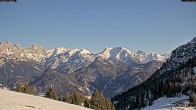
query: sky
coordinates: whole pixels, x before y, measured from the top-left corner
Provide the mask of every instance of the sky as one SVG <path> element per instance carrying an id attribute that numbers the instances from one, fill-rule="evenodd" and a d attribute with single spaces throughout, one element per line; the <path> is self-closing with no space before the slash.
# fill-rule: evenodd
<path id="1" fill-rule="evenodd" d="M 9 41 L 13 44 L 19 44 L 27 49 L 32 44 L 37 44 L 46 49 L 50 49 L 58 47 L 63 47 L 72 49 L 76 48 L 81 49 L 85 48 L 91 52 L 95 53 L 103 51 L 107 47 L 124 47 L 136 52 L 138 50 L 142 50 L 148 53 L 153 52 L 157 52 L 162 54 L 169 53 L 179 46 L 186 43 L 196 36 L 196 2 L 181 2 L 181 0 L 17 0 L 17 2 L 0 2 L 0 42 L 4 42 Z"/>

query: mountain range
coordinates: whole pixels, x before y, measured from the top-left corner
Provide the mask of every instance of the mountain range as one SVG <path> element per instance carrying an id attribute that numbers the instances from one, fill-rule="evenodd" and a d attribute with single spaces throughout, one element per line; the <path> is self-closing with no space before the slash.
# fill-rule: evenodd
<path id="1" fill-rule="evenodd" d="M 196 37 L 189 42 L 176 48 L 176 49 L 172 51 L 171 55 L 167 60 L 167 61 L 162 64 L 161 68 L 157 70 L 154 74 L 145 81 L 138 85 L 131 88 L 125 92 L 114 97 L 113 101 L 115 104 L 116 109 L 121 110 L 130 110 L 143 108 L 146 106 L 151 106 L 155 100 L 165 96 L 168 97 L 173 97 L 183 95 L 189 95 L 193 94 L 196 90 L 196 41 Z"/>
<path id="2" fill-rule="evenodd" d="M 106 97 L 112 97 L 125 91 L 136 85 L 140 84 L 147 79 L 158 69 L 162 66 L 163 62 L 164 62 L 171 56 L 168 54 L 161 55 L 154 52 L 148 54 L 140 50 L 137 52 L 133 52 L 123 47 L 114 47 L 106 48 L 101 52 L 94 54 L 85 49 L 80 50 L 78 49 L 68 49 L 63 47 L 57 48 L 50 50 L 44 50 L 41 46 L 37 45 L 32 45 L 28 48 L 24 48 L 17 44 L 14 45 L 9 42 L 2 42 L 0 45 L 0 83 L 9 88 L 14 89 L 16 85 L 19 80 L 23 82 L 29 83 L 29 85 L 36 88 L 40 92 L 45 92 L 48 87 L 51 86 L 55 88 L 59 95 L 63 95 L 67 92 L 72 93 L 75 91 L 78 91 L 86 95 L 91 95 L 94 90 L 97 89 L 103 92 Z"/>

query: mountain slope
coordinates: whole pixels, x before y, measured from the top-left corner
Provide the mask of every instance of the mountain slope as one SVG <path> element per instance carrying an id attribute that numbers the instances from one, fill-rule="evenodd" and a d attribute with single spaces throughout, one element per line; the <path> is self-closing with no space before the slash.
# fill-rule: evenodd
<path id="1" fill-rule="evenodd" d="M 57 70 L 50 69 L 46 70 L 39 78 L 31 83 L 31 86 L 36 86 L 39 91 L 41 92 L 45 92 L 48 86 L 52 86 L 58 91 L 59 95 L 61 95 L 67 92 L 72 93 L 75 91 L 79 91 L 81 93 L 86 95 L 90 95 L 93 93 L 94 89 L 98 89 L 98 90 L 103 92 L 103 94 L 107 97 L 112 97 L 125 91 L 134 86 L 139 84 L 144 81 L 154 73 L 162 64 L 162 62 L 156 61 L 152 61 L 148 63 L 144 64 L 139 64 L 130 66 L 118 60 L 110 60 L 104 59 L 101 57 L 97 57 L 91 64 L 72 73 L 68 73 L 66 74 L 55 71 Z"/>
<path id="2" fill-rule="evenodd" d="M 3 89 L 0 89 L 0 96 L 1 100 L 0 107 L 1 110 L 63 110 L 61 109 L 68 110 L 91 110 L 86 108 L 79 106 L 70 104 L 63 102 L 57 101 L 50 99 L 45 98 L 37 96 L 30 95 L 7 90 Z"/>
<path id="3" fill-rule="evenodd" d="M 42 60 L 44 59 L 45 51 L 40 47 L 36 45 L 32 45 L 31 47 L 27 49 L 23 49 L 20 45 L 12 45 L 11 43 L 7 42 L 0 44 L 0 83 L 8 87 L 13 88 L 18 80 L 20 80 L 24 82 L 29 82 L 36 79 L 38 77 L 42 74 L 45 68 L 44 67 L 42 64 Z"/>
<path id="4" fill-rule="evenodd" d="M 63 73 L 70 73 L 84 67 L 88 66 L 95 58 L 88 50 L 84 49 L 83 50 L 73 49 L 74 50 L 63 48 L 58 48 L 51 50 L 47 51 L 48 55 L 48 56 L 45 61 L 45 66 L 48 67 L 49 67 Z"/>
<path id="5" fill-rule="evenodd" d="M 119 60 L 125 63 L 131 64 L 132 63 L 145 63 L 155 60 L 164 62 L 169 56 L 167 55 L 161 55 L 157 53 L 153 52 L 149 54 L 147 54 L 144 52 L 140 50 L 139 51 L 135 53 L 123 47 L 114 47 L 108 48 L 109 47 L 105 48 L 103 52 L 98 55 L 99 56 L 100 56 L 106 59 L 113 60 Z"/>
<path id="6" fill-rule="evenodd" d="M 28 83 L 32 86 L 36 86 L 39 92 L 45 92 L 48 86 L 54 86 L 60 96 L 67 92 L 72 93 L 79 90 L 82 94 L 89 95 L 96 89 L 103 92 L 106 97 L 112 97 L 127 90 L 132 87 L 139 84 L 144 81 L 149 77 L 161 66 L 163 61 L 165 57 L 161 55 L 157 54 L 150 57 L 148 61 L 143 62 L 149 55 L 142 51 L 139 51 L 135 53 L 125 48 L 121 47 L 115 47 L 107 48 L 102 52 L 98 54 L 94 54 L 85 49 L 81 50 L 75 49 L 69 49 L 61 47 L 50 50 L 46 50 L 41 47 L 37 45 L 33 45 L 29 48 L 22 48 L 19 44 L 13 45 L 8 42 L 0 43 L 0 83 L 12 89 L 16 86 L 17 81 L 21 80 L 23 82 Z"/>
<path id="7" fill-rule="evenodd" d="M 132 109 L 139 108 L 153 104 L 152 103 L 152 101 L 156 100 L 156 99 L 164 96 L 164 95 L 169 97 L 174 96 L 178 94 L 187 94 L 188 91 L 192 90 L 196 90 L 195 81 L 195 74 L 193 70 L 196 66 L 196 36 L 195 38 L 186 44 L 179 47 L 172 51 L 171 57 L 165 62 L 159 70 L 158 70 L 146 81 L 137 86 L 136 86 L 121 94 L 113 98 L 113 101 L 117 104 L 115 104 L 117 109 Z"/>
<path id="8" fill-rule="evenodd" d="M 83 86 L 79 83 L 78 82 L 73 75 L 65 74 L 60 73 L 50 68 L 49 68 L 47 69 L 46 69 L 42 75 L 35 80 L 30 83 L 30 86 L 36 87 L 39 92 L 45 93 L 49 87 L 53 87 L 55 89 L 59 96 L 63 95 L 68 92 L 72 94 L 73 92 L 80 91 L 80 88 Z"/>

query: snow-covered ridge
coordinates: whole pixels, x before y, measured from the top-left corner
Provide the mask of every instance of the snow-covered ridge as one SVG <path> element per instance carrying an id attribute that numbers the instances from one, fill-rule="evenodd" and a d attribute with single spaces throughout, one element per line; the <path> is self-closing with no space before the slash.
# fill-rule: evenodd
<path id="1" fill-rule="evenodd" d="M 22 61 L 30 59 L 30 60 L 34 60 L 40 62 L 41 62 L 48 67 L 52 67 L 54 69 L 62 69 L 62 68 L 67 71 L 71 68 L 69 67 L 73 67 L 76 68 L 72 71 L 79 69 L 78 68 L 84 67 L 88 65 L 94 61 L 97 57 L 101 57 L 108 60 L 119 60 L 125 63 L 146 63 L 151 61 L 154 60 L 165 62 L 168 57 L 168 55 L 161 55 L 155 52 L 148 54 L 140 50 L 139 51 L 135 53 L 130 50 L 123 47 L 108 47 L 104 49 L 104 51 L 97 54 L 92 53 L 89 51 L 85 49 L 80 50 L 78 49 L 70 49 L 62 47 L 49 50 L 44 50 L 41 46 L 33 44 L 30 48 L 22 48 L 19 44 L 13 45 L 9 42 L 2 42 L 4 43 L 0 43 L 0 51 L 1 57 L 3 57 L 15 59 Z"/>
<path id="2" fill-rule="evenodd" d="M 138 62 L 138 61 L 142 63 L 146 63 L 151 61 L 154 60 L 165 62 L 169 56 L 170 55 L 164 54 L 166 55 L 161 55 L 157 53 L 153 52 L 149 54 L 145 53 L 144 51 L 138 50 L 138 52 L 136 52 L 136 53 L 123 47 L 112 47 L 108 48 L 109 47 L 105 48 L 103 52 L 98 55 L 103 57 L 103 58 L 115 60 L 113 59 L 116 59 L 126 63 L 130 61 L 133 61 Z"/>
<path id="3" fill-rule="evenodd" d="M 153 53 L 148 54 L 144 60 L 143 59 L 143 63 L 146 63 L 152 61 L 152 60 L 165 61 L 169 58 L 169 55 L 167 54 L 161 55 L 155 52 L 151 52 Z"/>
<path id="4" fill-rule="evenodd" d="M 2 42 L 4 43 L 0 43 L 0 52 L 1 58 L 14 59 L 18 60 L 19 61 L 30 60 L 28 59 L 33 60 L 38 62 L 42 62 L 43 58 L 44 60 L 46 56 L 46 51 L 41 47 L 37 45 L 33 44 L 35 45 L 33 45 L 29 48 L 23 48 L 18 44 L 13 45 L 9 42 Z"/>

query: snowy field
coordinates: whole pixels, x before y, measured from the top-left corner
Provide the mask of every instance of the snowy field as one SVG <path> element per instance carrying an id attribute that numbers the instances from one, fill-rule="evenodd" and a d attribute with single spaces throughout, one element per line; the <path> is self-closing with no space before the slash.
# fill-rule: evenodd
<path id="1" fill-rule="evenodd" d="M 0 110 L 91 110 L 80 106 L 69 104 L 63 102 L 52 100 L 50 99 L 37 96 L 30 95 L 16 92 L 3 89 L 0 89 Z"/>
<path id="2" fill-rule="evenodd" d="M 154 101 L 152 106 L 145 107 L 145 108 L 141 110 L 196 110 L 196 109 L 195 109 L 192 107 L 177 107 L 176 104 L 181 101 L 184 100 L 189 99 L 189 97 L 187 96 L 184 96 L 180 97 L 168 98 L 164 97 L 160 98 Z"/>

